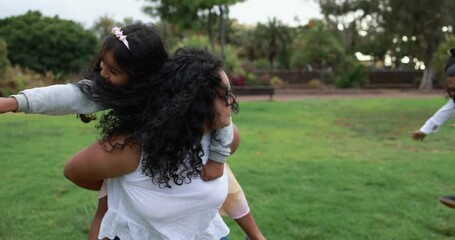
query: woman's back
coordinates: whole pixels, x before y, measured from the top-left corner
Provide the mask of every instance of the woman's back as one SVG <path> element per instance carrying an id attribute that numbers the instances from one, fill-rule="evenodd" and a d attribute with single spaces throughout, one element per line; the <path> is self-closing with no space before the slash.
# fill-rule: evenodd
<path id="1" fill-rule="evenodd" d="M 201 181 L 200 176 L 193 177 L 190 183 L 185 183 L 181 185 L 171 184 L 171 188 L 161 188 L 152 182 L 150 178 L 142 173 L 140 163 L 138 168 L 132 173 L 108 180 L 108 211 L 103 219 L 99 236 L 113 238 L 117 236 L 122 240 L 132 239 L 219 239 L 228 234 L 229 230 L 218 214 L 218 209 L 226 198 L 228 185 L 226 174 L 215 180 L 208 182 Z M 201 141 L 205 153 L 208 153 L 208 147 L 210 143 L 210 135 L 206 134 Z M 208 154 L 204 154 L 203 161 L 207 161 Z"/>

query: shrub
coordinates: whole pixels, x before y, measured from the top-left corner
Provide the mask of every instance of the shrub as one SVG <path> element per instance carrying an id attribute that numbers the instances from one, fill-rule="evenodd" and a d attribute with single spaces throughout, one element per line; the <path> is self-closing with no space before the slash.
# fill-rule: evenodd
<path id="1" fill-rule="evenodd" d="M 16 16 L 0 19 L 0 33 L 7 44 L 8 50 L 8 57 L 12 65 L 18 65 L 31 69 L 37 72 L 44 73 L 48 71 L 52 71 L 56 73 L 66 73 L 77 72 L 91 60 L 96 53 L 98 41 L 95 35 L 89 31 L 84 29 L 81 25 L 72 21 L 60 19 L 57 17 L 43 17 L 39 11 L 30 11 L 25 14 L 20 16 Z"/>
<path id="2" fill-rule="evenodd" d="M 254 65 L 256 69 L 262 69 L 260 70 L 268 69 L 270 68 L 270 64 L 268 60 L 263 58 L 259 59 L 258 59 L 254 61 Z"/>
<path id="3" fill-rule="evenodd" d="M 313 79 L 308 82 L 308 87 L 315 89 L 320 88 L 321 86 L 321 80 L 319 79 Z"/>
<path id="4" fill-rule="evenodd" d="M 0 82 L 0 96 L 8 96 L 12 94 L 15 94 L 21 90 L 29 88 L 39 87 L 49 85 L 61 80 L 61 76 L 53 73 L 49 71 L 43 74 L 37 73 L 29 69 L 25 68 L 24 69 L 17 65 L 13 67 L 7 67 L 4 76 Z"/>
<path id="5" fill-rule="evenodd" d="M 269 82 L 270 82 L 270 85 L 276 88 L 280 88 L 284 87 L 285 83 L 280 77 L 276 76 L 275 76 L 271 78 Z"/>
<path id="6" fill-rule="evenodd" d="M 231 84 L 231 85 L 236 86 L 244 86 L 245 84 L 245 79 L 244 75 L 234 76 L 230 75 L 232 76 L 229 76 L 229 77 Z"/>
<path id="7" fill-rule="evenodd" d="M 359 88 L 368 82 L 368 72 L 365 66 L 364 66 L 352 56 L 348 56 L 345 61 L 341 64 L 337 70 L 338 77 L 336 77 L 334 83 L 335 87 L 340 88 Z"/>
<path id="8" fill-rule="evenodd" d="M 224 60 L 224 70 L 232 77 L 236 78 L 244 75 L 244 71 L 240 60 L 238 56 L 238 50 L 234 47 L 230 45 L 225 45 L 224 50 L 225 59 Z M 174 51 L 179 48 L 186 46 L 200 48 L 210 51 L 210 44 L 209 40 L 207 36 L 197 35 L 193 35 L 193 36 L 186 38 L 176 45 Z M 219 57 L 221 51 L 219 45 L 215 45 L 215 52 Z"/>
<path id="9" fill-rule="evenodd" d="M 245 82 L 244 80 L 245 85 L 260 85 L 260 83 L 258 79 L 257 74 L 256 74 L 252 72 L 247 72 L 245 75 Z"/>

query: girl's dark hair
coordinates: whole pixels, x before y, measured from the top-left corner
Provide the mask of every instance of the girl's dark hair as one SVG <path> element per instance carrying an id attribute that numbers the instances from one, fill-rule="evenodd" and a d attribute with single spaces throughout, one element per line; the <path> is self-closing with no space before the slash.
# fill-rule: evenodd
<path id="1" fill-rule="evenodd" d="M 222 81 L 220 75 L 223 63 L 219 58 L 203 50 L 191 48 L 185 48 L 177 51 L 153 78 L 159 91 L 155 91 L 143 102 L 139 111 L 134 110 L 121 113 L 114 111 L 109 120 L 112 124 L 103 124 L 103 129 L 108 136 L 114 136 L 118 133 L 122 133 L 124 129 L 133 129 L 133 137 L 141 142 L 143 151 L 142 168 L 144 174 L 151 177 L 154 183 L 166 187 L 170 187 L 170 180 L 177 185 L 190 182 L 192 177 L 201 171 L 203 151 L 201 141 L 204 133 L 211 130 L 209 126 L 214 126 L 215 117 L 217 113 L 215 107 L 215 99 L 220 97 L 220 92 L 225 92 L 229 89 Z M 129 121 L 133 118 L 138 119 L 133 128 Z"/>
<path id="2" fill-rule="evenodd" d="M 129 44 L 129 50 L 125 44 L 112 34 L 108 34 L 105 38 L 97 61 L 91 70 L 82 77 L 92 81 L 82 81 L 78 83 L 83 92 L 87 94 L 92 100 L 104 106 L 121 112 L 126 109 L 138 107 L 138 104 L 149 94 L 153 84 L 150 76 L 156 73 L 169 58 L 167 48 L 154 25 L 138 22 L 122 28 L 123 34 L 127 36 L 127 40 Z M 111 51 L 117 64 L 128 75 L 129 79 L 128 84 L 121 86 L 115 86 L 104 80 L 100 75 L 101 69 L 100 64 L 106 51 Z M 84 120 L 86 118 L 80 117 Z"/>
<path id="3" fill-rule="evenodd" d="M 455 48 L 452 48 L 448 50 L 449 55 L 450 55 L 446 63 L 445 67 L 444 71 L 445 70 L 447 77 L 451 77 L 455 76 Z"/>

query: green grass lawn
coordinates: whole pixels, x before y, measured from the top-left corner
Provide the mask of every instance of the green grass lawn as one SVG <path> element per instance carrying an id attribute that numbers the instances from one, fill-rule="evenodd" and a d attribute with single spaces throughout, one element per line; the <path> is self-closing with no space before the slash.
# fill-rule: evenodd
<path id="1" fill-rule="evenodd" d="M 455 235 L 455 211 L 445 207 L 438 202 L 439 195 L 455 194 L 455 131 L 447 123 L 439 133 L 428 136 L 423 142 L 413 142 L 407 132 L 416 129 L 441 106 L 447 101 L 443 97 L 418 99 L 309 99 L 292 102 L 241 102 L 240 113 L 233 118 L 241 133 L 241 144 L 239 149 L 228 161 L 246 194 L 257 222 L 267 238 L 273 240 L 302 239 L 385 239 L 453 239 Z M 0 239 L 84 239 L 96 207 L 96 193 L 81 189 L 68 182 L 62 175 L 63 164 L 71 155 L 96 139 L 97 135 L 93 124 L 82 124 L 75 116 L 57 117 L 17 114 L 0 115 Z M 231 229 L 230 240 L 244 239 L 243 233 L 233 220 L 225 219 Z"/>

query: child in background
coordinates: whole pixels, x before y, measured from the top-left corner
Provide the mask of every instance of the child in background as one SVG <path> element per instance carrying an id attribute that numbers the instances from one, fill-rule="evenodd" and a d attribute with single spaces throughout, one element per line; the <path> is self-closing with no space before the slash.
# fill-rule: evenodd
<path id="1" fill-rule="evenodd" d="M 138 23 L 125 27 L 123 32 L 117 28 L 113 28 L 113 34 L 106 37 L 101 52 L 101 56 L 93 70 L 85 76 L 87 80 L 82 80 L 76 84 L 56 85 L 40 88 L 25 90 L 11 98 L 0 98 L 0 112 L 4 113 L 9 111 L 55 115 L 62 115 L 75 113 L 84 114 L 92 113 L 100 110 L 112 108 L 120 112 L 140 106 L 136 105 L 140 98 L 133 99 L 131 95 L 142 96 L 152 94 L 157 87 L 149 80 L 151 75 L 155 73 L 168 58 L 167 52 L 157 32 L 153 27 Z M 241 188 L 230 184 L 230 188 L 234 187 L 236 197 L 228 197 L 225 205 L 227 213 L 237 221 L 251 239 L 264 239 L 255 223 Z M 233 137 L 233 124 L 216 132 L 215 131 L 210 150 L 209 157 L 216 161 L 223 162 L 230 153 L 229 145 Z M 211 180 L 223 174 L 223 163 L 209 163 L 214 161 L 208 161 L 207 165 L 203 166 L 201 170 L 201 177 L 205 180 Z M 96 237 L 99 229 L 99 223 L 106 208 L 106 195 L 100 192 L 100 204 L 93 222 L 90 234 L 91 237 Z M 82 187 L 96 190 L 100 188 L 101 182 L 92 183 L 77 183 Z M 238 184 L 230 171 L 229 175 L 232 184 Z"/>
<path id="2" fill-rule="evenodd" d="M 430 117 L 420 129 L 410 132 L 411 137 L 416 141 L 422 141 L 428 134 L 432 133 L 437 132 L 444 123 L 450 118 L 455 117 L 455 48 L 449 49 L 450 56 L 447 62 L 445 67 L 445 71 L 447 78 L 447 85 L 448 83 L 447 92 L 449 98 L 448 102 L 443 106 L 431 117 Z M 455 208 L 455 195 L 450 195 L 448 196 L 443 196 L 439 199 L 441 203 L 451 208 Z"/>

